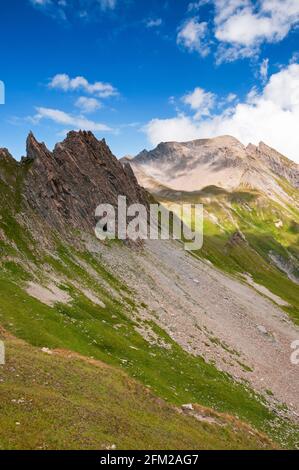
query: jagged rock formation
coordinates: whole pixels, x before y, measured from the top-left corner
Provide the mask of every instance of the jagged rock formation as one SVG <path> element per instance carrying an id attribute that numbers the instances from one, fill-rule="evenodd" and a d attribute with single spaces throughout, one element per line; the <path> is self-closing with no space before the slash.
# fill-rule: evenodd
<path id="1" fill-rule="evenodd" d="M 289 196 L 276 177 L 283 178 L 294 187 L 298 189 L 299 181 L 299 166 L 263 143 L 256 147 L 250 144 L 247 148 L 236 139 L 227 135 L 211 139 L 205 139 L 182 143 L 172 142 L 159 144 L 153 151 L 143 151 L 132 160 L 131 164 L 137 177 L 142 185 L 153 192 L 162 185 L 178 191 L 197 191 L 209 186 L 217 186 L 229 191 L 248 189 L 258 190 L 274 200 L 288 200 Z"/>
<path id="2" fill-rule="evenodd" d="M 23 194 L 29 206 L 51 226 L 62 231 L 66 226 L 82 230 L 92 230 L 95 225 L 95 208 L 102 203 L 109 203 L 117 207 L 118 195 L 126 195 L 128 204 L 139 202 L 147 205 L 147 197 L 145 192 L 139 185 L 129 165 L 122 165 L 111 152 L 104 139 L 99 142 L 91 132 L 81 131 L 77 132 L 71 131 L 63 142 L 57 144 L 51 153 L 43 143 L 39 143 L 30 132 L 27 141 L 27 157 L 22 161 L 22 165 L 27 167 L 26 175 L 23 182 Z"/>

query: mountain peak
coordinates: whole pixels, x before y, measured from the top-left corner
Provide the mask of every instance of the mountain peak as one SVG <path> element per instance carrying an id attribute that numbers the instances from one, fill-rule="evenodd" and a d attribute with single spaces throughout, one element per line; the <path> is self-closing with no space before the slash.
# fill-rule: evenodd
<path id="1" fill-rule="evenodd" d="M 37 146 L 38 144 L 38 143 L 32 131 L 30 131 L 27 137 L 26 144 L 26 150 L 27 156 L 29 156 L 28 154 L 30 154 L 31 150 Z"/>
<path id="2" fill-rule="evenodd" d="M 24 183 L 24 195 L 30 206 L 54 228 L 64 232 L 67 225 L 80 230 L 93 231 L 95 224 L 95 211 L 97 206 L 102 203 L 107 203 L 117 206 L 119 195 L 126 195 L 129 204 L 136 203 L 146 203 L 146 196 L 144 191 L 140 188 L 134 175 L 129 168 L 124 168 L 110 150 L 105 141 L 97 139 L 91 132 L 81 131 L 70 131 L 64 140 L 56 145 L 53 152 L 49 151 L 43 143 L 39 143 L 31 132 L 27 139 L 27 154 L 33 164 L 28 169 Z"/>
<path id="3" fill-rule="evenodd" d="M 95 136 L 91 131 L 80 130 L 76 131 L 74 130 L 72 130 L 68 132 L 65 140 L 77 140 L 79 139 L 85 141 L 95 140 L 98 141 L 98 140 Z"/>
<path id="4" fill-rule="evenodd" d="M 44 142 L 38 142 L 34 135 L 32 131 L 30 131 L 27 138 L 26 143 L 26 150 L 27 158 L 34 160 L 40 157 L 42 157 L 49 154 L 50 153 L 46 146 Z"/>
<path id="5" fill-rule="evenodd" d="M 256 189 L 268 195 L 274 199 L 289 198 L 277 181 L 277 176 L 286 178 L 295 188 L 299 188 L 299 170 L 297 165 L 262 142 L 257 147 L 251 144 L 246 147 L 235 137 L 227 135 L 206 139 L 200 139 L 182 143 L 176 142 L 162 143 L 150 152 L 141 152 L 132 162 L 133 169 L 139 177 L 139 181 L 145 188 L 149 189 L 148 184 L 152 185 L 154 179 L 156 187 L 166 186 L 178 191 L 198 191 L 208 186 L 216 186 L 229 191 L 237 190 L 241 187 Z"/>
<path id="6" fill-rule="evenodd" d="M 111 152 L 109 147 L 104 139 L 98 140 L 91 131 L 70 131 L 62 142 L 57 143 L 53 151 L 55 158 L 61 159 L 61 157 L 66 158 L 70 158 L 75 159 L 80 166 L 85 167 L 87 166 L 88 162 L 93 161 L 101 162 L 103 165 L 111 163 L 111 159 L 117 161 L 116 157 Z"/>
<path id="7" fill-rule="evenodd" d="M 207 140 L 211 142 L 220 146 L 224 146 L 237 145 L 243 147 L 245 146 L 236 138 L 230 135 L 222 135 L 220 136 L 219 136 L 208 139 Z"/>
<path id="8" fill-rule="evenodd" d="M 96 143 L 100 142 L 94 135 L 91 131 L 81 131 L 83 130 L 75 131 L 73 130 L 68 132 L 64 140 L 56 145 L 66 145 L 74 143 L 77 144 L 81 143 L 85 144 Z"/>

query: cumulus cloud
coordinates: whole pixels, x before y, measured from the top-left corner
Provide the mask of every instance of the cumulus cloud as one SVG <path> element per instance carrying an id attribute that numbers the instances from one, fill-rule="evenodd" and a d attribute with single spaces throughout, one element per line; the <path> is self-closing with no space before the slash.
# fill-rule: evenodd
<path id="1" fill-rule="evenodd" d="M 205 22 L 200 22 L 198 18 L 194 17 L 195 18 L 190 18 L 181 25 L 178 31 L 177 38 L 177 44 L 185 48 L 190 52 L 197 52 L 203 57 L 207 56 L 210 50 L 209 45 L 207 40 L 208 28 L 208 24 Z"/>
<path id="2" fill-rule="evenodd" d="M 118 95 L 118 91 L 111 84 L 102 82 L 89 83 L 87 79 L 81 76 L 78 76 L 74 78 L 70 78 L 67 74 L 56 74 L 51 80 L 48 86 L 53 89 L 59 89 L 66 92 L 69 91 L 73 91 L 82 90 L 91 95 L 94 95 L 98 97 L 105 98 L 113 96 Z"/>
<path id="3" fill-rule="evenodd" d="M 71 126 L 72 128 L 84 130 L 89 130 L 94 132 L 99 131 L 111 131 L 112 129 L 105 124 L 99 123 L 86 119 L 85 117 L 72 115 L 60 110 L 56 109 L 41 107 L 36 108 L 37 113 L 30 119 L 35 123 L 37 123 L 44 119 L 50 120 L 58 124 L 66 126 Z"/>
<path id="4" fill-rule="evenodd" d="M 184 141 L 193 140 L 199 138 L 199 134 L 197 126 L 195 122 L 189 117 L 182 114 L 173 118 L 167 119 L 154 119 L 149 122 L 144 128 L 150 142 L 154 146 L 158 145 L 160 142 L 179 141 Z"/>
<path id="5" fill-rule="evenodd" d="M 249 93 L 245 101 L 228 107 L 221 112 L 198 120 L 192 115 L 179 114 L 171 119 L 154 119 L 147 124 L 144 129 L 151 144 L 156 145 L 162 141 L 178 140 L 183 141 L 229 134 L 236 137 L 245 144 L 252 143 L 257 144 L 263 141 L 299 163 L 299 136 L 298 132 L 299 112 L 299 64 L 291 64 L 286 68 L 271 76 L 260 93 L 254 90 Z"/>
<path id="6" fill-rule="evenodd" d="M 82 113 L 86 114 L 94 112 L 102 107 L 100 101 L 95 98 L 89 98 L 84 96 L 80 96 L 75 103 L 75 106 L 79 108 L 80 109 Z"/>
<path id="7" fill-rule="evenodd" d="M 182 100 L 185 104 L 190 106 L 192 110 L 196 111 L 195 116 L 194 114 L 194 119 L 199 119 L 204 116 L 210 116 L 210 110 L 213 108 L 215 100 L 215 96 L 212 92 L 207 92 L 203 89 L 199 87 L 196 87 L 193 92 L 187 94 L 183 96 Z"/>
<path id="8" fill-rule="evenodd" d="M 215 37 L 222 44 L 218 53 L 218 61 L 231 61 L 240 58 L 255 56 L 259 51 L 260 46 L 263 42 L 274 43 L 280 41 L 286 37 L 290 31 L 299 21 L 299 4 L 298 0 L 261 0 L 257 3 L 250 0 L 214 0 L 215 8 Z"/>
<path id="9" fill-rule="evenodd" d="M 200 23 L 198 17 L 188 19 L 180 28 L 177 42 L 191 52 L 196 51 L 205 57 L 210 51 L 208 42 L 203 40 L 210 34 L 214 34 L 216 49 L 216 62 L 218 63 L 234 61 L 241 58 L 258 57 L 262 43 L 276 43 L 284 39 L 299 22 L 299 0 L 197 0 L 189 3 L 187 11 L 190 15 L 198 12 L 203 5 L 210 4 L 214 7 L 211 10 L 212 18 L 209 25 L 204 22 Z"/>

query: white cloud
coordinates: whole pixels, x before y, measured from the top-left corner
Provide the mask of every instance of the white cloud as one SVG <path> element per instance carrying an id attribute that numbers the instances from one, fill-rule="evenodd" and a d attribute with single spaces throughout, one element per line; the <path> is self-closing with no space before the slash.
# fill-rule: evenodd
<path id="1" fill-rule="evenodd" d="M 118 91 L 111 84 L 102 82 L 89 83 L 87 79 L 81 76 L 78 76 L 74 78 L 70 78 L 67 74 L 56 74 L 52 79 L 49 84 L 50 88 L 62 90 L 66 92 L 69 91 L 73 91 L 82 90 L 89 94 L 104 98 L 113 96 L 118 95 Z"/>
<path id="2" fill-rule="evenodd" d="M 294 52 L 292 55 L 292 56 L 289 62 L 290 64 L 297 63 L 298 63 L 299 59 L 299 52 Z"/>
<path id="3" fill-rule="evenodd" d="M 186 104 L 190 106 L 192 110 L 197 111 L 193 119 L 199 119 L 204 116 L 210 116 L 210 110 L 213 108 L 215 100 L 215 95 L 210 92 L 205 92 L 205 90 L 197 86 L 194 91 L 183 96 L 182 101 Z"/>
<path id="4" fill-rule="evenodd" d="M 163 22 L 161 18 L 157 18 L 155 19 L 151 19 L 147 20 L 146 24 L 147 28 L 153 28 L 161 26 Z"/>
<path id="5" fill-rule="evenodd" d="M 265 83 L 267 81 L 268 77 L 269 64 L 269 60 L 268 58 L 264 58 L 262 62 L 260 68 L 260 75 L 263 83 Z"/>
<path id="6" fill-rule="evenodd" d="M 144 131 L 145 131 L 149 139 L 150 143 L 154 146 L 158 145 L 160 142 L 177 141 L 186 141 L 196 139 L 200 137 L 198 132 L 197 125 L 193 122 L 191 118 L 184 115 L 179 115 L 169 119 L 153 119 L 144 127 Z"/>
<path id="7" fill-rule="evenodd" d="M 72 115 L 60 110 L 50 108 L 38 107 L 36 109 L 37 113 L 31 120 L 36 123 L 37 123 L 44 119 L 47 119 L 59 124 L 66 126 L 71 126 L 72 128 L 84 130 L 89 130 L 94 132 L 99 131 L 111 131 L 112 129 L 105 124 L 99 123 L 86 119 L 85 117 Z"/>
<path id="8" fill-rule="evenodd" d="M 103 10 L 107 10 L 111 9 L 112 10 L 116 7 L 117 1 L 118 0 L 93 0 L 84 2 L 84 0 L 82 0 L 80 5 L 84 5 L 85 2 L 87 6 L 93 3 L 98 6 Z M 67 0 L 28 0 L 35 6 L 39 6 L 41 7 L 50 5 L 54 6 L 63 7 L 63 8 L 67 6 Z"/>
<path id="9" fill-rule="evenodd" d="M 65 22 L 68 21 L 67 18 L 65 10 L 64 10 L 67 5 L 66 0 L 29 0 L 32 5 L 44 13 L 57 20 Z"/>
<path id="10" fill-rule="evenodd" d="M 198 11 L 201 7 L 209 3 L 210 3 L 211 0 L 200 0 L 193 2 L 189 3 L 188 8 L 187 7 L 188 12 Z"/>
<path id="11" fill-rule="evenodd" d="M 103 10 L 112 9 L 114 9 L 116 6 L 117 0 L 98 0 L 98 2 Z"/>
<path id="12" fill-rule="evenodd" d="M 209 52 L 209 46 L 206 38 L 208 33 L 208 26 L 206 22 L 200 22 L 198 18 L 194 17 L 189 19 L 182 24 L 178 31 L 177 40 L 177 44 L 184 47 L 190 52 L 197 52 L 203 57 L 207 56 Z"/>
<path id="13" fill-rule="evenodd" d="M 200 0 L 189 3 L 187 11 L 191 13 L 196 12 L 204 5 L 210 3 L 214 5 L 214 25 L 213 32 L 218 44 L 216 55 L 217 63 L 234 61 L 241 58 L 258 57 L 262 43 L 275 43 L 284 39 L 299 22 L 299 0 Z M 178 43 L 183 45 L 190 51 L 199 51 L 204 57 L 209 51 L 209 43 L 203 39 L 213 30 L 208 31 L 208 23 L 200 23 L 198 17 L 187 19 L 179 31 Z"/>
<path id="14" fill-rule="evenodd" d="M 82 96 L 80 97 L 79 97 L 75 103 L 76 104 L 74 105 L 80 109 L 82 113 L 91 113 L 101 108 L 101 104 L 100 101 L 95 98 L 90 98 Z"/>
<path id="15" fill-rule="evenodd" d="M 215 37 L 221 44 L 218 56 L 218 61 L 231 61 L 239 58 L 250 57 L 258 54 L 260 46 L 263 42 L 274 43 L 280 41 L 286 37 L 290 31 L 299 21 L 299 4 L 298 0 L 261 0 L 257 3 L 250 0 L 214 0 L 215 8 Z"/>
<path id="16" fill-rule="evenodd" d="M 237 95 L 233 93 L 229 93 L 226 98 L 225 100 L 227 103 L 231 103 L 237 99 Z"/>
<path id="17" fill-rule="evenodd" d="M 245 144 L 252 143 L 257 144 L 263 141 L 299 163 L 299 135 L 298 131 L 299 115 L 299 64 L 291 64 L 286 68 L 271 76 L 260 94 L 255 90 L 248 94 L 246 101 L 226 109 L 221 113 L 197 121 L 194 117 L 180 114 L 170 119 L 154 119 L 147 124 L 144 129 L 151 144 L 156 145 L 162 141 L 178 140 L 183 141 L 229 134 L 237 138 Z"/>
<path id="18" fill-rule="evenodd" d="M 30 0 L 33 5 L 40 6 L 44 6 L 50 4 L 51 4 L 51 0 Z"/>
<path id="19" fill-rule="evenodd" d="M 117 5 L 117 0 L 26 0 L 35 8 L 54 19 L 66 23 L 70 24 L 78 18 L 82 19 L 84 21 L 88 20 L 95 21 L 101 16 L 107 12 L 115 9 Z"/>

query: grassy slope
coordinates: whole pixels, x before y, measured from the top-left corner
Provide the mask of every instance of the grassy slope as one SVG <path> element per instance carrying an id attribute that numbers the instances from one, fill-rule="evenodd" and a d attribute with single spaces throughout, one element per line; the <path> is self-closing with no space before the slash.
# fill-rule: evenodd
<path id="1" fill-rule="evenodd" d="M 178 413 L 174 407 L 157 398 L 147 389 L 118 369 L 107 366 L 99 362 L 71 356 L 65 352 L 56 355 L 48 355 L 18 340 L 7 339 L 7 364 L 1 372 L 0 403 L 0 449 L 104 449 L 115 445 L 117 449 L 239 449 L 270 448 L 271 444 L 264 436 L 254 432 L 237 420 L 226 416 L 217 415 L 211 411 L 198 409 L 201 413 L 217 420 L 217 424 L 200 422 L 194 418 Z"/>
<path id="2" fill-rule="evenodd" d="M 204 244 L 202 249 L 198 251 L 195 255 L 208 259 L 219 268 L 231 274 L 240 274 L 246 272 L 251 274 L 255 282 L 263 285 L 291 305 L 284 308 L 297 324 L 299 322 L 299 308 L 298 304 L 299 292 L 299 286 L 293 282 L 276 266 L 270 261 L 269 254 L 274 253 L 286 261 L 293 256 L 293 263 L 298 267 L 294 271 L 299 279 L 299 234 L 297 228 L 299 221 L 299 211 L 293 206 L 283 207 L 276 203 L 263 197 L 259 193 L 248 191 L 229 193 L 216 191 L 212 194 L 190 195 L 185 196 L 186 202 L 203 203 L 207 212 L 217 217 L 219 225 L 206 216 L 204 222 Z M 232 244 L 228 242 L 238 228 L 245 236 L 248 243 Z M 293 198 L 298 200 L 298 193 L 283 180 L 279 180 L 285 191 L 289 193 Z M 177 203 L 173 201 L 174 197 L 170 200 L 162 201 L 171 209 L 177 211 Z M 278 228 L 275 224 L 280 220 L 284 225 Z"/>
<path id="3" fill-rule="evenodd" d="M 185 352 L 154 324 L 142 325 L 151 329 L 153 335 L 167 343 L 169 347 L 165 348 L 155 344 L 150 344 L 135 330 L 139 323 L 134 320 L 137 306 L 127 288 L 114 276 L 105 269 L 99 260 L 84 252 L 75 252 L 72 248 L 58 244 L 55 253 L 40 254 L 33 240 L 18 223 L 14 215 L 20 204 L 3 184 L 0 189 L 7 200 L 1 209 L 0 227 L 4 235 L 0 246 L 1 260 L 0 285 L 0 324 L 16 336 L 37 347 L 61 348 L 71 350 L 86 356 L 91 356 L 126 372 L 129 376 L 150 387 L 154 394 L 173 404 L 198 403 L 222 412 L 233 414 L 277 440 L 284 446 L 293 447 L 298 444 L 298 432 L 292 425 L 278 418 L 267 409 L 263 399 L 241 385 L 235 383 L 231 378 L 200 358 L 195 358 Z M 29 385 L 25 373 L 20 378 L 15 374 L 1 384 L 2 398 L 7 406 L 0 419 L 5 420 L 3 424 L 11 429 L 9 441 L 0 433 L 0 442 L 3 447 L 28 447 L 30 442 L 30 428 L 20 435 L 15 432 L 15 421 L 14 406 L 8 407 L 15 386 L 21 396 L 30 392 L 33 382 Z M 43 283 L 45 271 L 50 268 L 59 277 L 64 276 L 62 288 L 67 290 L 73 299 L 70 305 L 57 304 L 52 308 L 27 295 L 23 288 L 26 281 L 32 277 L 32 271 Z M 68 423 L 57 418 L 56 396 L 54 392 L 46 398 L 46 405 L 38 418 L 40 427 L 52 422 L 47 439 L 51 446 L 55 444 L 55 433 L 67 436 L 61 441 L 65 446 L 72 445 Z M 67 413 L 71 413 L 71 404 L 67 387 L 83 383 L 79 372 L 74 368 L 63 394 Z M 75 281 L 93 291 L 105 304 L 105 308 L 95 305 L 73 285 Z M 43 374 L 46 361 L 50 377 L 55 375 L 58 366 L 52 356 L 41 360 L 39 373 Z M 216 437 L 213 447 L 223 447 L 225 439 Z M 121 415 L 123 404 L 116 399 L 115 407 Z M 88 422 L 86 432 L 92 434 L 95 430 L 93 424 Z M 40 390 L 43 397 L 41 388 L 34 386 L 36 401 Z M 122 440 L 119 445 L 131 447 L 129 441 Z M 22 363 L 22 356 L 25 350 L 20 349 L 18 360 Z M 62 363 L 60 377 L 65 375 L 65 369 Z M 229 447 L 230 438 L 227 434 L 225 446 Z M 205 446 L 204 442 L 198 441 L 196 447 Z M 11 356 L 13 361 L 17 351 L 15 347 Z M 88 269 L 82 268 L 82 262 L 86 264 Z M 94 375 L 90 371 L 90 382 Z M 111 376 L 111 387 L 115 385 Z M 90 274 L 92 269 L 96 276 Z"/>

